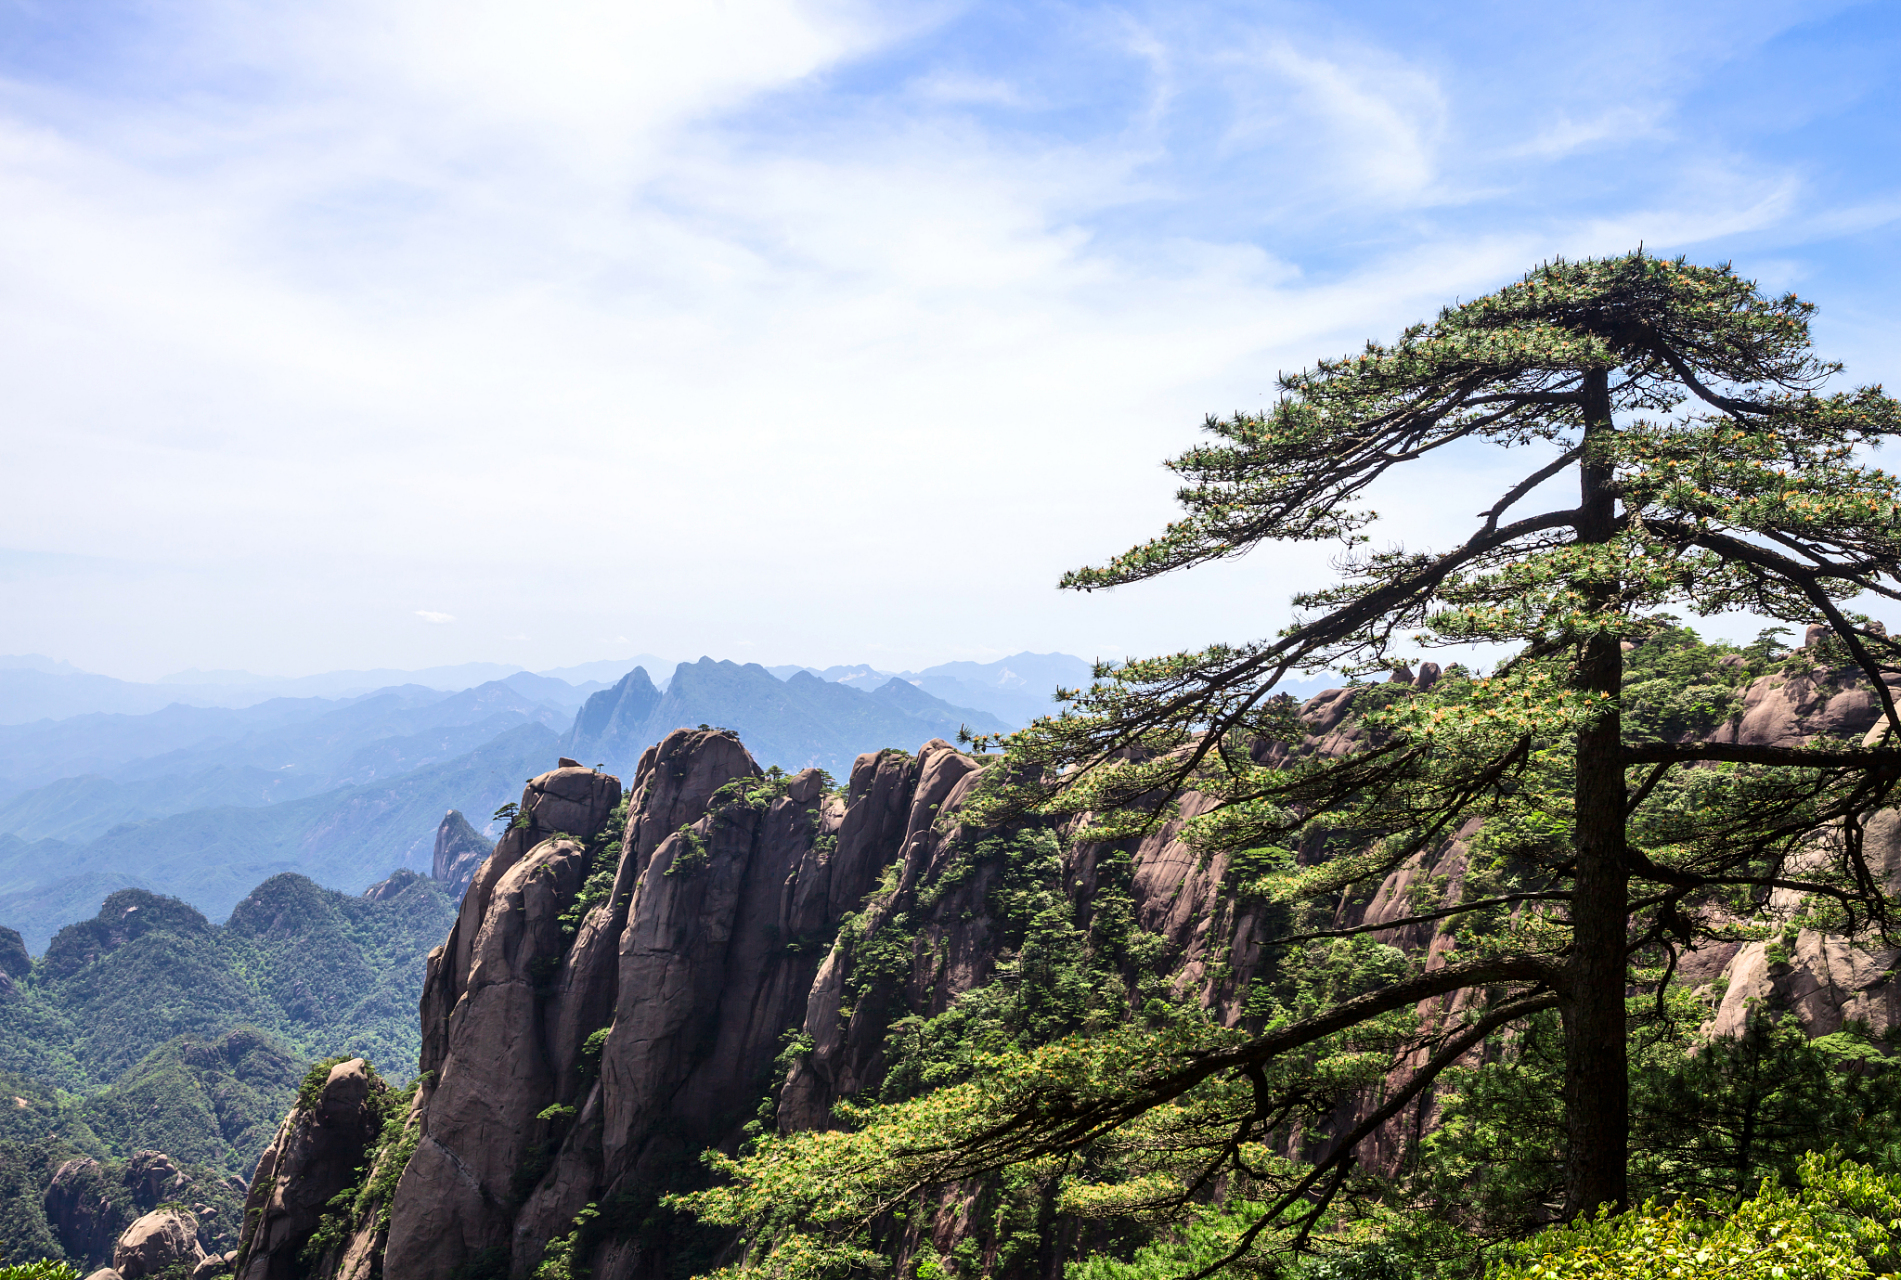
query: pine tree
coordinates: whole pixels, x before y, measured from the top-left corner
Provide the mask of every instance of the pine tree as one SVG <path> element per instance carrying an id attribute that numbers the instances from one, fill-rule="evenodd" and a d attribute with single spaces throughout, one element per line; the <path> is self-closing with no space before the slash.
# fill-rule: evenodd
<path id="1" fill-rule="evenodd" d="M 701 1211 L 808 1250 L 814 1221 L 835 1235 L 931 1183 L 1085 1151 L 1118 1151 L 1124 1183 L 1069 1194 L 1078 1211 L 1159 1213 L 1221 1183 L 1277 1189 L 1230 1256 L 1297 1218 L 1299 1245 L 1345 1176 L 1357 1144 L 1489 1034 L 1552 1007 L 1564 1030 L 1565 1215 L 1628 1201 L 1627 988 L 1666 993 L 1680 950 L 1701 938 L 1746 936 L 1778 889 L 1807 895 L 1809 922 L 1838 932 L 1889 935 L 1889 905 L 1863 853 L 1862 828 L 1901 780 L 1901 754 L 1882 735 L 1901 726 L 1884 673 L 1901 670 L 1901 647 L 1852 604 L 1901 597 L 1901 491 L 1864 453 L 1901 428 L 1901 410 L 1877 387 L 1825 392 L 1840 367 L 1811 354 L 1808 302 L 1768 296 L 1732 270 L 1639 254 L 1554 263 L 1357 355 L 1283 377 L 1271 411 L 1206 421 L 1211 440 L 1173 460 L 1186 515 L 1153 541 L 1062 581 L 1073 590 L 1116 588 L 1281 542 L 1340 541 L 1348 547 L 1338 585 L 1296 598 L 1296 622 L 1272 639 L 1102 667 L 1062 711 L 1011 737 L 972 816 L 998 823 L 1026 813 L 1067 818 L 1077 839 L 1117 840 L 1151 829 L 1191 790 L 1215 802 L 1184 825 L 1186 839 L 1261 869 L 1250 891 L 1288 906 L 1289 944 L 1372 931 L 1324 928 L 1336 909 L 1478 818 L 1481 848 L 1463 896 L 1377 926 L 1457 925 L 1461 944 L 1448 963 L 1375 984 L 1254 1032 L 1133 1031 L 995 1063 L 989 1081 L 899 1110 L 856 1113 L 857 1134 L 772 1138 Z M 1801 626 L 1819 618 L 1879 703 L 1882 721 L 1866 740 L 1770 748 L 1628 732 L 1619 709 L 1625 650 L 1673 625 L 1678 609 L 1704 616 L 1740 610 Z M 1410 1080 L 1309 1167 L 1277 1176 L 1257 1144 L 1313 1097 L 1317 1051 L 1374 1034 L 1425 999 L 1465 991 L 1464 1018 L 1431 1030 Z M 1368 487 L 1437 451 L 1487 445 L 1532 454 L 1534 464 L 1449 551 L 1370 550 Z M 1483 678 L 1454 672 L 1427 691 L 1368 686 L 1354 749 L 1317 754 L 1278 685 L 1297 672 L 1387 673 L 1440 646 L 1505 645 L 1510 655 Z M 826 1188 L 828 1205 L 793 1212 L 803 1185 Z"/>

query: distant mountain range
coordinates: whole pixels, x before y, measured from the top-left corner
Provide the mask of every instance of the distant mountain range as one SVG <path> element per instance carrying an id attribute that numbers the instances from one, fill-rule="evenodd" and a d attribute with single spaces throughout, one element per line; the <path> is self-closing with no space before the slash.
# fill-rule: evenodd
<path id="1" fill-rule="evenodd" d="M 982 734 L 1014 727 L 986 711 L 950 704 L 901 679 L 889 678 L 870 691 L 795 669 L 783 680 L 763 666 L 705 659 L 677 667 L 664 695 L 639 667 L 610 689 L 591 696 L 562 745 L 565 753 L 629 778 L 643 751 L 675 727 L 703 725 L 737 730 L 763 764 L 777 764 L 789 771 L 816 766 L 843 777 L 857 755 L 880 745 L 913 748 L 934 738 L 954 739 L 963 728 Z"/>
<path id="2" fill-rule="evenodd" d="M 703 659 L 666 668 L 607 663 L 538 674 L 481 664 L 419 672 L 343 672 L 278 683 L 233 672 L 188 672 L 145 686 L 85 673 L 49 658 L 0 658 L 0 923 L 18 929 L 36 953 L 60 926 L 89 917 L 107 894 L 131 887 L 174 895 L 217 920 L 268 876 L 291 871 L 352 894 L 400 868 L 429 872 L 437 826 L 451 807 L 483 819 L 564 753 L 630 777 L 642 751 L 675 727 L 705 724 L 739 730 L 762 764 L 822 767 L 843 778 L 860 752 L 1014 728 L 1051 709 L 1054 688 L 1087 683 L 1090 664 L 1071 656 L 1019 654 L 992 664 L 952 663 L 918 672 L 888 673 L 863 664 L 816 670 Z M 362 691 L 360 682 L 385 677 L 385 686 Z M 287 684 L 304 689 L 303 697 L 275 693 Z"/>
<path id="3" fill-rule="evenodd" d="M 397 686 L 418 686 L 436 692 L 454 692 L 497 680 L 574 704 L 642 662 L 660 665 L 650 654 L 534 673 L 507 664 L 474 663 L 407 671 L 389 669 L 333 672 L 294 678 L 264 677 L 241 671 L 184 671 L 145 684 L 87 672 L 42 655 L 0 656 L 0 726 L 93 713 L 141 715 L 172 706 L 247 708 L 276 699 L 348 699 Z"/>
<path id="4" fill-rule="evenodd" d="M 1055 711 L 1054 690 L 1089 685 L 1093 665 L 1070 655 L 1055 653 L 1039 655 L 1025 652 L 992 663 L 952 662 L 917 671 L 887 672 L 864 665 L 823 668 L 777 666 L 767 669 L 784 680 L 797 672 L 808 672 L 819 679 L 871 692 L 895 679 L 908 683 L 941 701 L 986 712 L 1014 728 Z"/>

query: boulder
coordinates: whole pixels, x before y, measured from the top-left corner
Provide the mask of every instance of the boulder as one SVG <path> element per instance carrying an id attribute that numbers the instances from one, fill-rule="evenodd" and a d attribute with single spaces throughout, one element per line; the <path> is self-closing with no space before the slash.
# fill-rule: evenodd
<path id="1" fill-rule="evenodd" d="M 192 1179 L 182 1171 L 167 1154 L 155 1151 L 140 1151 L 133 1155 L 121 1180 L 136 1204 L 143 1208 L 150 1208 L 163 1201 L 182 1199 L 185 1192 L 192 1184 Z"/>
<path id="2" fill-rule="evenodd" d="M 194 1270 L 206 1259 L 196 1237 L 198 1225 L 191 1214 L 175 1209 L 166 1208 L 153 1211 L 134 1221 L 120 1237 L 114 1249 L 112 1270 L 125 1280 L 137 1280 L 158 1275 L 182 1262 Z"/>

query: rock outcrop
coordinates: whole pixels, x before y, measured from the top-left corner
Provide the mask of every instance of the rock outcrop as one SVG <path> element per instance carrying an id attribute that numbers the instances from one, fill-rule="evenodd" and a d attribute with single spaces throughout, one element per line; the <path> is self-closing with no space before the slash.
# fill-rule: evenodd
<path id="1" fill-rule="evenodd" d="M 355 1058 L 333 1065 L 314 1098 L 293 1108 L 259 1161 L 246 1199 L 244 1224 L 235 1259 L 235 1274 L 245 1280 L 301 1280 L 309 1268 L 300 1255 L 316 1232 L 333 1197 L 354 1184 L 381 1130 L 380 1093 L 387 1087 L 374 1078 L 363 1059 Z"/>
<path id="2" fill-rule="evenodd" d="M 481 864 L 492 851 L 494 845 L 480 834 L 458 810 L 450 809 L 439 825 L 435 840 L 431 876 L 456 900 L 462 896 Z"/>
<path id="3" fill-rule="evenodd" d="M 31 959 L 21 934 L 13 929 L 0 926 L 0 976 L 11 979 L 23 978 L 31 971 Z"/>
<path id="4" fill-rule="evenodd" d="M 93 1268 L 105 1268 L 112 1260 L 114 1249 L 128 1223 L 166 1202 L 184 1200 L 191 1196 L 192 1179 L 166 1154 L 154 1151 L 139 1151 L 112 1174 L 96 1160 L 84 1157 L 67 1160 L 55 1171 L 41 1202 L 50 1228 L 68 1255 Z M 194 1218 L 193 1231 L 200 1229 Z"/>
<path id="5" fill-rule="evenodd" d="M 386 879 L 375 884 L 363 892 L 362 897 L 372 902 L 382 902 L 396 899 L 415 885 L 429 883 L 426 879 L 415 872 L 407 869 L 399 869 Z"/>
<path id="6" fill-rule="evenodd" d="M 189 1213 L 167 1208 L 146 1214 L 132 1223 L 120 1237 L 114 1248 L 112 1271 L 123 1280 L 143 1280 L 147 1277 L 157 1277 L 182 1264 L 194 1272 L 207 1258 L 196 1237 L 198 1224 Z"/>
<path id="7" fill-rule="evenodd" d="M 735 1149 L 755 1117 L 792 1129 L 827 1125 L 838 1100 L 878 1090 L 893 1065 L 894 1037 L 995 977 L 1013 945 L 1000 892 L 1014 854 L 984 851 L 956 822 L 982 766 L 942 741 L 859 757 L 841 793 L 815 771 L 767 777 L 728 730 L 676 730 L 641 756 L 624 798 L 619 779 L 568 761 L 528 783 L 514 824 L 472 875 L 451 935 L 431 956 L 422 1005 L 424 1077 L 402 1140 L 381 1156 L 373 1180 L 394 1182 L 390 1203 L 366 1215 L 318 1271 L 324 1277 L 448 1280 L 459 1274 L 531 1276 L 557 1237 L 596 1280 L 649 1280 L 690 1249 L 710 1259 L 721 1245 L 658 1206 L 659 1193 L 693 1184 L 704 1148 Z M 1226 1026 L 1245 1020 L 1250 981 L 1269 959 L 1267 911 L 1224 891 L 1230 860 L 1195 854 L 1178 834 L 1208 802 L 1190 793 L 1179 816 L 1140 841 L 1075 846 L 1032 827 L 1018 833 L 1058 863 L 1048 879 L 1082 929 L 1125 928 L 1143 956 L 1129 983 L 1199 1002 Z M 1688 954 L 1681 969 L 1696 984 L 1728 976 L 1719 1030 L 1760 997 L 1787 1002 L 1820 1034 L 1856 1017 L 1883 1029 L 1901 1022 L 1901 998 L 1888 990 L 1890 956 L 1803 934 L 1785 957 L 1763 945 Z M 1749 687 L 1726 740 L 1785 743 L 1866 733 L 1876 700 L 1852 678 L 1770 676 Z M 1471 825 L 1391 874 L 1368 901 L 1341 904 L 1338 925 L 1348 928 L 1402 918 L 1422 881 L 1460 884 Z M 1353 691 L 1328 691 L 1302 709 L 1314 751 L 1349 751 L 1361 738 Z M 974 1227 L 953 1206 L 912 1219 L 907 1240 L 946 1251 Z M 1444 964 L 1457 944 L 1431 924 L 1381 931 L 1377 939 Z M 899 937 L 875 991 L 852 971 L 859 939 Z M 1901 817 L 1868 836 L 1881 873 L 1901 887 Z M 1401 1117 L 1368 1154 L 1375 1166 L 1392 1166 L 1419 1117 Z M 298 1177 L 274 1154 L 258 1174 L 286 1206 Z M 1395 677 L 1426 689 L 1443 674 L 1430 664 Z M 1433 1019 L 1457 1013 L 1457 996 L 1420 1010 Z M 313 1207 L 340 1185 L 332 1178 L 299 1201 Z"/>
<path id="8" fill-rule="evenodd" d="M 91 1158 L 77 1158 L 64 1162 L 56 1171 L 43 1200 L 44 1211 L 55 1236 L 69 1256 L 81 1259 L 94 1268 L 109 1263 L 113 1246 L 127 1218 L 124 1205 L 115 1204 L 100 1164 Z"/>

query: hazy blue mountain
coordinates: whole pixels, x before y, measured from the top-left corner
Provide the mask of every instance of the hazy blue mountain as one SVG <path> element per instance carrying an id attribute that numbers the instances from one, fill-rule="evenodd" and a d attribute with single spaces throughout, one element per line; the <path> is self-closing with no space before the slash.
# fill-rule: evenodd
<path id="1" fill-rule="evenodd" d="M 237 705 L 267 697 L 347 697 L 390 686 L 414 684 L 448 692 L 502 679 L 523 669 L 517 664 L 474 662 L 414 670 L 380 669 L 334 671 L 299 677 L 271 677 L 242 672 L 188 670 L 161 678 L 156 684 L 173 689 L 176 697 L 188 695 L 220 705 Z"/>
<path id="2" fill-rule="evenodd" d="M 980 710 L 950 705 L 902 681 L 888 681 L 874 693 L 826 680 L 801 669 L 782 681 L 763 666 L 705 659 L 678 665 L 664 693 L 657 691 L 641 669 L 587 701 L 563 743 L 563 751 L 586 764 L 598 763 L 629 778 L 641 752 L 673 729 L 708 724 L 737 730 L 759 762 L 792 770 L 815 765 L 843 777 L 858 753 L 894 746 L 912 749 L 935 736 L 953 740 L 962 725 L 987 733 L 1007 726 Z"/>
<path id="3" fill-rule="evenodd" d="M 90 773 L 107 774 L 123 764 L 204 743 L 238 740 L 315 719 L 346 705 L 336 700 L 308 699 L 277 699 L 241 709 L 205 708 L 174 704 L 146 714 L 93 713 L 24 724 L 0 725 L 0 779 L 18 780 L 20 789 L 64 777 Z M 434 691 L 420 691 L 431 701 L 445 696 Z"/>
<path id="4" fill-rule="evenodd" d="M 964 661 L 940 664 L 905 677 L 938 698 L 986 710 L 1016 728 L 1057 710 L 1052 694 L 1059 687 L 1073 688 L 1089 684 L 1093 664 L 1063 653 L 1039 654 L 1024 652 L 988 664 Z"/>
<path id="5" fill-rule="evenodd" d="M 609 682 L 600 680 L 589 680 L 578 682 L 522 671 L 504 678 L 499 682 L 535 701 L 571 712 L 584 703 L 587 697 L 608 686 Z"/>
<path id="6" fill-rule="evenodd" d="M 1070 655 L 1055 653 L 1039 655 L 1026 652 L 990 663 L 952 662 L 916 671 L 888 672 L 866 664 L 841 664 L 822 669 L 796 666 L 779 666 L 768 669 L 782 680 L 802 671 L 825 681 L 868 692 L 880 689 L 895 678 L 917 687 L 944 704 L 987 712 L 1010 728 L 1020 727 L 1038 716 L 1052 713 L 1057 708 L 1051 697 L 1057 687 L 1073 688 L 1089 684 L 1092 664 Z"/>
<path id="7" fill-rule="evenodd" d="M 607 764 L 606 756 L 612 753 L 618 766 L 609 769 L 631 782 L 632 770 L 626 759 L 630 755 L 637 764 L 639 752 L 644 751 L 649 723 L 663 698 L 644 667 L 637 667 L 618 680 L 610 689 L 591 696 L 579 711 L 567 735 L 562 739 L 562 752 L 578 760 L 591 752 L 600 759 L 582 759 L 582 763 Z"/>
<path id="8" fill-rule="evenodd" d="M 413 670 L 379 669 L 338 671 L 298 677 L 270 677 L 242 671 L 185 670 L 146 684 L 90 673 L 42 655 L 0 656 L 0 725 L 25 724 L 44 719 L 58 720 L 85 714 L 145 715 L 175 705 L 238 710 L 277 699 L 350 699 L 395 686 L 413 685 L 440 692 L 452 692 L 529 673 L 516 664 L 470 663 Z M 592 689 L 573 690 L 573 685 L 606 684 L 634 664 L 617 661 L 591 664 L 539 673 L 539 678 L 559 681 L 561 686 L 533 685 L 540 698 L 556 700 L 568 712 Z"/>
<path id="9" fill-rule="evenodd" d="M 0 832 L 87 842 L 117 825 L 213 806 L 262 806 L 391 777 L 464 755 L 523 723 L 566 729 L 580 693 L 559 703 L 533 699 L 508 682 L 493 682 L 449 695 L 411 685 L 349 702 L 287 702 L 277 714 L 172 707 L 148 717 L 91 717 L 0 729 L 0 759 L 17 771 L 32 768 L 34 756 L 68 767 L 83 760 L 91 769 L 0 798 Z M 125 759 L 140 747 L 166 748 Z"/>
<path id="10" fill-rule="evenodd" d="M 89 673 L 52 673 L 24 668 L 0 669 L 0 724 L 18 724 L 46 718 L 59 718 L 92 712 L 141 714 L 158 710 L 180 699 L 177 691 L 153 685 L 136 684 Z"/>
<path id="11" fill-rule="evenodd" d="M 35 884 L 30 878 L 32 871 L 43 873 L 48 864 L 37 859 L 26 867 L 26 887 L 0 893 L 0 922 L 15 921 L 25 943 L 34 954 L 44 950 L 55 931 L 64 924 L 88 917 L 108 895 L 123 889 L 151 887 L 138 877 L 112 871 L 85 872 Z M 19 877 L 23 869 L 16 864 L 10 875 Z"/>
<path id="12" fill-rule="evenodd" d="M 64 874 L 73 849 L 72 845 L 56 840 L 27 840 L 9 833 L 0 833 L 0 895 L 38 884 L 50 883 L 49 874 L 56 876 Z M 28 869 L 27 879 L 14 880 L 7 869 L 16 867 Z M 5 917 L 0 914 L 0 923 L 4 923 Z"/>
<path id="13" fill-rule="evenodd" d="M 472 751 L 393 777 L 260 807 L 213 806 L 120 826 L 82 844 L 59 846 L 59 857 L 50 859 L 26 841 L 0 842 L 0 885 L 11 890 L 0 923 L 16 928 L 37 948 L 55 929 L 96 909 L 98 897 L 74 909 L 73 892 L 59 887 L 65 880 L 91 874 L 133 875 L 150 887 L 179 897 L 213 918 L 222 917 L 257 883 L 279 872 L 296 871 L 326 885 L 356 893 L 402 866 L 427 874 L 440 815 L 452 807 L 483 815 L 518 795 L 524 781 L 555 764 L 557 734 L 537 721 L 518 725 Z"/>

